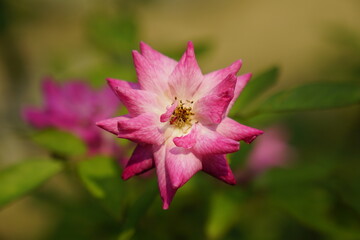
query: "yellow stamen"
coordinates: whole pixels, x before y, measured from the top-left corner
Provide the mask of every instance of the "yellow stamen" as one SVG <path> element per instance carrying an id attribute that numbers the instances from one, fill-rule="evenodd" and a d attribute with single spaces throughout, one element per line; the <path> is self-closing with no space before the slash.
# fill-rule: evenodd
<path id="1" fill-rule="evenodd" d="M 170 124 L 175 126 L 179 128 L 183 128 L 186 124 L 187 125 L 190 127 L 192 126 L 192 122 L 194 113 L 192 111 L 192 107 L 193 101 L 186 100 L 186 103 L 185 103 L 181 100 L 180 100 L 178 105 L 172 114 L 171 118 L 170 119 Z M 177 97 L 175 97 L 175 102 L 177 99 Z"/>

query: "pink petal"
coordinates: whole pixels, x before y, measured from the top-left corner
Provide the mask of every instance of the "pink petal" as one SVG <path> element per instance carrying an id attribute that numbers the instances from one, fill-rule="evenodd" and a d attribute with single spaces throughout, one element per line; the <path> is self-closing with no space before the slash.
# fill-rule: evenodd
<path id="1" fill-rule="evenodd" d="M 163 203 L 163 209 L 168 209 L 176 192 L 176 188 L 175 190 L 171 185 L 171 182 L 165 166 L 166 150 L 166 146 L 164 145 L 159 145 L 161 146 L 154 147 L 154 158 L 156 169 L 158 180 L 158 184 L 160 192 L 160 195 L 162 199 Z"/>
<path id="2" fill-rule="evenodd" d="M 227 115 L 231 108 L 234 104 L 237 99 L 246 85 L 249 81 L 251 79 L 252 75 L 251 73 L 248 73 L 237 77 L 236 88 L 235 86 L 234 96 L 229 105 L 227 109 L 226 115 Z"/>
<path id="3" fill-rule="evenodd" d="M 116 95 L 118 96 L 120 100 L 126 107 L 129 112 L 130 115 L 135 116 L 145 113 L 157 106 L 158 106 L 157 98 L 156 94 L 153 93 L 148 91 L 140 90 L 130 88 L 116 87 L 115 90 Z"/>
<path id="4" fill-rule="evenodd" d="M 107 80 L 108 84 L 113 91 L 115 92 L 117 88 L 136 89 L 140 89 L 140 87 L 138 83 L 130 82 L 122 80 L 120 80 L 114 79 L 110 78 L 105 79 Z"/>
<path id="5" fill-rule="evenodd" d="M 200 155 L 223 154 L 230 153 L 238 151 L 240 146 L 238 142 L 232 139 L 225 137 L 222 135 L 206 127 L 199 124 L 198 129 L 198 136 L 196 141 L 197 141 L 193 148 L 192 149 L 196 154 Z"/>
<path id="6" fill-rule="evenodd" d="M 192 148 L 195 145 L 197 136 L 198 136 L 197 131 L 197 124 L 195 124 L 192 128 L 190 132 L 186 135 L 179 137 L 175 137 L 173 140 L 173 141 L 176 146 L 188 149 Z"/>
<path id="7" fill-rule="evenodd" d="M 240 69 L 242 65 L 242 60 L 237 60 L 229 66 L 227 67 L 204 75 L 204 79 L 200 87 L 199 88 L 199 95 L 200 97 L 205 95 L 218 84 L 222 81 L 230 74 L 236 74 Z"/>
<path id="8" fill-rule="evenodd" d="M 49 118 L 43 111 L 33 108 L 29 107 L 30 108 L 26 108 L 22 111 L 22 115 L 25 120 L 26 121 L 33 126 L 38 128 L 42 128 L 47 127 L 50 125 Z"/>
<path id="9" fill-rule="evenodd" d="M 152 62 L 138 52 L 133 50 L 133 57 L 137 75 L 138 79 L 141 89 L 155 92 L 156 93 L 164 93 L 168 88 L 168 79 L 171 72 L 168 68 L 164 68 L 161 66 L 156 65 L 156 62 Z M 173 69 L 170 65 L 169 67 Z"/>
<path id="10" fill-rule="evenodd" d="M 250 143 L 258 136 L 264 133 L 263 132 L 263 131 L 243 125 L 235 121 L 230 118 L 227 117 L 223 119 L 223 120 L 217 127 L 216 131 L 226 137 L 238 141 L 242 140 L 246 142 L 246 143 Z"/>
<path id="11" fill-rule="evenodd" d="M 56 111 L 58 115 L 69 114 L 69 113 L 73 114 L 76 119 L 81 121 L 83 119 L 88 119 L 94 116 L 95 108 L 97 97 L 97 92 L 91 89 L 89 85 L 84 82 L 76 81 L 70 81 L 63 84 L 60 94 L 61 94 L 61 99 L 58 99 L 58 105 L 59 109 Z M 63 105 L 60 110 L 60 104 Z"/>
<path id="12" fill-rule="evenodd" d="M 115 117 L 117 118 L 112 118 L 96 122 L 96 125 L 101 128 L 107 131 L 116 135 L 120 134 L 119 133 L 118 126 L 118 122 L 120 119 L 127 118 L 127 119 L 130 118 L 129 116 L 125 115 L 126 116 Z"/>
<path id="13" fill-rule="evenodd" d="M 225 155 L 211 155 L 203 157 L 202 161 L 203 167 L 203 171 L 227 183 L 232 185 L 236 184 L 236 180 L 225 157 Z"/>
<path id="14" fill-rule="evenodd" d="M 142 56 L 143 56 L 150 62 L 155 66 L 162 69 L 167 76 L 169 76 L 175 68 L 178 62 L 168 57 L 153 49 L 148 45 L 143 42 L 140 42 L 140 49 Z"/>
<path id="15" fill-rule="evenodd" d="M 60 88 L 52 78 L 45 78 L 42 83 L 42 91 L 44 95 L 44 100 L 46 104 L 49 108 L 53 108 L 56 107 L 61 99 L 61 92 Z"/>
<path id="16" fill-rule="evenodd" d="M 211 91 L 210 93 L 196 102 L 194 106 L 194 111 L 198 119 L 200 119 L 200 122 L 206 124 L 219 124 L 225 116 L 226 110 L 231 100 L 233 99 L 236 82 L 236 78 L 234 74 L 231 74 L 227 77 L 215 87 Z"/>
<path id="17" fill-rule="evenodd" d="M 122 174 L 122 179 L 126 180 L 130 178 L 135 175 L 138 175 L 144 172 L 149 170 L 154 167 L 153 154 L 152 145 L 146 145 L 148 144 L 142 145 L 138 144 L 134 151 L 125 168 Z"/>
<path id="18" fill-rule="evenodd" d="M 154 144 L 161 144 L 165 141 L 164 136 L 156 124 L 158 120 L 158 115 L 151 113 L 145 113 L 132 118 L 126 118 L 126 117 L 118 119 L 118 137 L 128 139 L 135 142 L 139 143 Z"/>
<path id="19" fill-rule="evenodd" d="M 167 122 L 170 118 L 172 115 L 172 114 L 178 105 L 178 103 L 176 102 L 171 105 L 167 107 L 167 111 L 163 114 L 160 117 L 160 121 L 163 122 Z"/>
<path id="20" fill-rule="evenodd" d="M 190 100 L 198 89 L 203 80 L 203 76 L 196 60 L 194 51 L 194 47 L 192 42 L 188 42 L 187 50 L 186 51 L 180 60 L 172 73 L 169 78 L 169 84 L 172 94 L 180 99 L 184 99 L 184 100 L 188 99 Z"/>
<path id="21" fill-rule="evenodd" d="M 190 150 L 174 146 L 174 144 L 168 144 L 172 147 L 167 151 L 166 160 L 166 169 L 168 172 L 172 186 L 175 189 L 179 188 L 185 184 L 195 173 L 202 169 L 202 163 Z"/>
<path id="22" fill-rule="evenodd" d="M 62 86 L 62 92 L 64 95 L 62 96 L 66 96 L 73 99 L 74 100 L 81 98 L 88 100 L 94 96 L 95 95 L 95 91 L 92 90 L 89 85 L 84 82 L 80 81 L 67 81 L 69 82 L 65 82 Z M 75 103 L 74 101 L 73 104 Z"/>
<path id="23" fill-rule="evenodd" d="M 65 96 L 63 87 L 59 86 L 52 78 L 45 78 L 42 83 L 42 89 L 44 96 L 45 109 L 50 112 L 56 115 L 61 115 L 65 116 L 69 115 L 69 110 L 68 105 L 69 107 L 67 96 Z"/>

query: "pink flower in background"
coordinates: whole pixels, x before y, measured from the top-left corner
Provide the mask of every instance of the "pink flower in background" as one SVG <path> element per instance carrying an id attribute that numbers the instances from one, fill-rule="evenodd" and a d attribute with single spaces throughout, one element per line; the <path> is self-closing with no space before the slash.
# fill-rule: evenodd
<path id="1" fill-rule="evenodd" d="M 283 167 L 287 165 L 292 158 L 293 154 L 293 149 L 289 146 L 288 142 L 288 138 L 286 130 L 282 127 L 278 126 L 274 126 L 265 130 L 265 134 L 260 137 L 256 142 L 247 160 L 245 168 L 239 174 L 238 180 L 243 183 L 246 183 L 250 181 L 255 177 L 265 172 L 266 171 L 276 167 Z"/>
<path id="2" fill-rule="evenodd" d="M 235 184 L 235 178 L 225 158 L 225 154 L 238 151 L 240 139 L 249 143 L 264 132 L 253 128 L 242 125 L 227 117 L 229 110 L 252 75 L 248 74 L 237 77 L 235 75 L 241 67 L 241 60 L 237 61 L 226 68 L 203 75 L 195 58 L 193 44 L 189 41 L 186 52 L 178 62 L 165 56 L 143 43 L 140 44 L 141 53 L 133 50 L 133 56 L 139 83 L 132 83 L 120 80 L 108 79 L 108 83 L 128 110 L 130 114 L 98 122 L 97 125 L 121 138 L 126 138 L 138 144 L 124 170 L 122 177 L 126 179 L 156 167 L 159 187 L 164 209 L 168 208 L 178 188 L 185 184 L 195 173 L 201 170 L 229 184 Z"/>
<path id="3" fill-rule="evenodd" d="M 25 120 L 33 126 L 40 129 L 45 128 L 52 127 L 72 133 L 76 135 L 84 141 L 88 147 L 89 154 L 106 154 L 111 155 L 120 151 L 116 143 L 102 133 L 95 124 L 97 120 L 113 116 L 120 104 L 116 97 L 108 87 L 98 91 L 93 90 L 89 85 L 84 82 L 76 81 L 67 82 L 62 85 L 58 84 L 48 77 L 42 84 L 42 89 L 44 97 L 44 107 L 40 109 L 33 107 L 28 107 L 23 110 L 23 116 Z"/>

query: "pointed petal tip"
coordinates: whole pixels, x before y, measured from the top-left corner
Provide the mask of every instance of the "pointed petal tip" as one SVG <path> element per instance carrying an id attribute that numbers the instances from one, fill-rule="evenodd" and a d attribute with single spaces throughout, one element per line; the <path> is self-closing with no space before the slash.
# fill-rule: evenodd
<path id="1" fill-rule="evenodd" d="M 106 131 L 108 131 L 116 135 L 117 135 L 116 131 L 115 129 L 115 133 L 109 126 L 109 122 L 108 124 L 109 120 L 108 122 L 109 119 L 105 119 L 107 120 L 103 120 L 95 122 L 95 125 L 100 128 Z"/>
<path id="2" fill-rule="evenodd" d="M 238 76 L 238 78 L 246 82 L 246 83 L 249 82 L 252 77 L 253 74 L 251 73 L 247 73 L 245 74 L 244 74 L 240 76 Z"/>
<path id="3" fill-rule="evenodd" d="M 141 53 L 137 50 L 132 50 L 131 53 L 132 51 L 132 55 L 141 55 Z"/>
<path id="4" fill-rule="evenodd" d="M 147 50 L 145 49 L 152 49 L 150 46 L 143 41 L 140 41 L 139 46 L 141 55 L 142 54 Z"/>
<path id="5" fill-rule="evenodd" d="M 171 199 L 169 202 L 169 200 L 164 198 L 164 197 L 160 195 L 162 203 L 163 203 L 162 206 L 163 210 L 168 210 L 170 206 L 171 202 Z"/>
<path id="6" fill-rule="evenodd" d="M 233 67 L 237 70 L 236 73 L 239 71 L 242 66 L 243 62 L 243 60 L 241 59 L 239 59 L 237 60 L 231 64 L 232 66 Z"/>
<path id="7" fill-rule="evenodd" d="M 143 57 L 141 53 L 136 50 L 132 50 L 132 55 L 135 66 L 136 66 L 138 61 L 139 61 L 139 58 Z"/>
<path id="8" fill-rule="evenodd" d="M 231 185 L 235 185 L 236 184 L 236 180 L 227 160 L 225 156 L 226 155 L 211 155 L 213 156 L 208 156 L 203 159 L 203 167 L 204 165 L 203 171 L 222 181 L 227 184 Z"/>
<path id="9" fill-rule="evenodd" d="M 168 210 L 169 208 L 169 204 L 164 202 L 162 207 L 164 211 L 165 210 Z"/>
<path id="10" fill-rule="evenodd" d="M 119 81 L 121 81 L 116 79 L 110 78 L 106 78 L 107 83 L 112 90 L 114 91 L 119 84 Z"/>
<path id="11" fill-rule="evenodd" d="M 188 41 L 187 46 L 186 52 L 187 56 L 191 57 L 195 55 L 194 50 L 194 45 L 192 41 Z"/>
<path id="12" fill-rule="evenodd" d="M 116 93 L 117 90 L 122 89 L 140 89 L 140 87 L 138 83 L 134 82 L 130 82 L 118 79 L 110 78 L 106 78 L 107 83 L 112 90 Z"/>
<path id="13" fill-rule="evenodd" d="M 115 79 L 111 78 L 107 78 L 105 79 L 110 86 L 117 80 Z"/>
<path id="14" fill-rule="evenodd" d="M 143 46 L 148 46 L 144 41 L 140 41 L 139 44 L 140 48 Z"/>
<path id="15" fill-rule="evenodd" d="M 121 176 L 122 180 L 126 181 L 127 180 L 131 177 L 130 176 L 124 172 L 123 173 Z"/>
<path id="16" fill-rule="evenodd" d="M 97 121 L 96 123 L 95 121 L 95 125 L 99 127 L 101 126 L 101 121 Z"/>
<path id="17" fill-rule="evenodd" d="M 257 131 L 254 135 L 247 138 L 243 139 L 246 143 L 251 144 L 256 138 L 264 133 L 265 132 L 261 130 L 257 130 Z"/>
<path id="18" fill-rule="evenodd" d="M 118 121 L 120 121 L 125 115 L 122 116 L 113 118 L 111 118 L 102 120 L 95 122 L 95 125 L 113 134 L 117 135 L 119 134 L 118 125 Z"/>
<path id="19" fill-rule="evenodd" d="M 228 179 L 227 183 L 230 185 L 236 185 L 237 183 L 236 179 L 233 177 L 232 179 Z"/>
<path id="20" fill-rule="evenodd" d="M 126 181 L 135 175 L 129 171 L 125 168 L 123 171 L 121 176 L 122 180 Z"/>
<path id="21" fill-rule="evenodd" d="M 102 120 L 95 122 L 95 125 L 105 130 L 107 130 L 105 128 L 105 124 L 108 119 L 106 120 Z"/>

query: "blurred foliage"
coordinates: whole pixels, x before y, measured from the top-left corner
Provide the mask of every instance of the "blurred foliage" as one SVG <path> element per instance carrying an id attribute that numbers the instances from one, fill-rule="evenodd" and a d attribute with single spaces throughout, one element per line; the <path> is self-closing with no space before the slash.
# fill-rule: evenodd
<path id="1" fill-rule="evenodd" d="M 137 37 L 137 26 L 132 16 L 123 16 L 112 18 L 101 16 L 96 16 L 90 20 L 89 25 L 89 36 L 91 41 L 98 47 L 103 51 L 108 54 L 115 57 L 121 57 L 125 53 L 132 49 L 136 48 L 138 40 Z"/>
<path id="2" fill-rule="evenodd" d="M 245 87 L 243 91 L 237 100 L 234 106 L 234 110 L 240 110 L 245 113 L 247 109 L 254 104 L 259 96 L 260 96 L 269 89 L 275 85 L 277 80 L 279 76 L 279 68 L 277 67 L 273 67 L 253 77 Z"/>
<path id="3" fill-rule="evenodd" d="M 119 224 L 114 218 L 102 205 L 87 192 L 72 171 L 64 171 L 59 177 L 64 177 L 75 193 L 75 195 L 63 194 L 65 193 L 59 194 L 59 189 L 53 186 L 46 189 L 40 189 L 31 196 L 42 206 L 44 206 L 51 212 L 56 224 L 53 229 L 45 234 L 44 239 L 60 240 L 69 239 L 115 239 L 118 232 Z"/>
<path id="4" fill-rule="evenodd" d="M 207 236 L 211 239 L 221 239 L 236 223 L 239 219 L 240 215 L 242 214 L 241 210 L 242 210 L 241 206 L 244 201 L 244 194 L 240 191 L 234 193 L 237 195 L 232 194 L 228 194 L 221 192 L 214 193 L 210 201 L 210 206 L 208 219 L 205 230 Z"/>
<path id="5" fill-rule="evenodd" d="M 62 156 L 66 156 L 81 155 L 86 153 L 86 147 L 83 141 L 82 141 L 77 137 L 70 133 L 53 129 L 49 129 L 45 130 L 39 131 L 32 136 L 32 140 L 41 146 L 49 150 L 53 153 Z"/>
<path id="6" fill-rule="evenodd" d="M 51 177 L 57 173 L 62 169 L 62 163 L 54 161 L 50 159 L 39 159 L 35 160 L 27 159 L 26 161 L 22 162 L 0 171 L 0 207 L 1 207 L 29 193 Z"/>
<path id="7" fill-rule="evenodd" d="M 119 237 L 119 240 L 123 240 L 130 239 L 134 236 L 139 221 L 142 217 L 148 210 L 153 202 L 154 202 L 154 199 L 158 194 L 157 182 L 153 181 L 146 185 L 149 186 L 149 189 L 145 191 L 141 197 L 134 201 L 134 204 L 133 204 L 127 209 L 126 218 L 122 227 L 121 233 Z"/>
<path id="8" fill-rule="evenodd" d="M 267 99 L 260 107 L 259 112 L 270 112 L 293 111 L 297 111 L 312 110 L 332 108 L 341 107 L 360 103 L 360 82 L 323 82 L 321 83 L 313 83 L 301 86 L 294 89 L 282 91 Z"/>
<path id="9" fill-rule="evenodd" d="M 78 169 L 79 175 L 86 187 L 94 197 L 100 200 L 100 201 L 105 207 L 116 219 L 120 219 L 122 215 L 123 206 L 125 205 L 125 198 L 123 197 L 125 193 L 124 183 L 120 177 L 120 172 L 117 164 L 111 158 L 105 157 L 94 157 L 81 162 L 78 165 Z"/>

